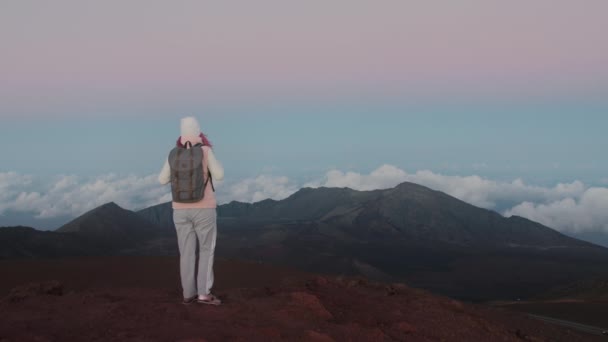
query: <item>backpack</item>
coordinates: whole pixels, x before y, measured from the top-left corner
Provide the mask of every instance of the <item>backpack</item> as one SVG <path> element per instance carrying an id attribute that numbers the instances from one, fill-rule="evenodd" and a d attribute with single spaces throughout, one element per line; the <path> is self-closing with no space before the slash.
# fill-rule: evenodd
<path id="1" fill-rule="evenodd" d="M 168 160 L 170 168 L 172 197 L 174 202 L 189 203 L 198 202 L 204 198 L 204 193 L 206 185 L 210 181 L 214 191 L 210 173 L 205 177 L 203 174 L 203 153 L 202 144 L 198 143 L 193 146 L 189 141 L 182 147 L 174 147 L 169 154 Z"/>

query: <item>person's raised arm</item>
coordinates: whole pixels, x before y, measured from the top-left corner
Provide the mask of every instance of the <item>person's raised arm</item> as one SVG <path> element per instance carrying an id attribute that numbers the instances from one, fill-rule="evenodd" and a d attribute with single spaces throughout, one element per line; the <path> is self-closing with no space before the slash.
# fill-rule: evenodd
<path id="1" fill-rule="evenodd" d="M 160 183 L 164 185 L 169 183 L 171 175 L 170 174 L 170 166 L 168 162 L 168 160 L 166 160 L 160 173 L 158 179 Z"/>
<path id="2" fill-rule="evenodd" d="M 209 148 L 208 151 L 208 167 L 210 174 L 211 172 L 212 179 L 220 181 L 224 178 L 224 170 L 220 162 L 216 159 L 214 154 L 211 148 Z"/>

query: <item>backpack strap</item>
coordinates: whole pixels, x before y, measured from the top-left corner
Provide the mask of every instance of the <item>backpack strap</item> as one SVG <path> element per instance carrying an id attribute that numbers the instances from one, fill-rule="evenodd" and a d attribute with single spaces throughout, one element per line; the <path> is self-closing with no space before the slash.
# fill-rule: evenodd
<path id="1" fill-rule="evenodd" d="M 205 182 L 204 187 L 206 188 L 207 183 L 210 182 L 211 182 L 211 186 L 214 193 L 215 191 L 215 189 L 213 183 L 211 172 L 208 170 L 208 176 L 206 181 Z M 194 146 L 201 146 L 201 148 L 203 151 L 203 160 L 204 158 L 204 149 L 202 149 L 203 144 L 199 143 L 198 143 Z M 207 163 L 207 167 L 208 169 L 208 164 Z"/>
<path id="2" fill-rule="evenodd" d="M 175 179 L 175 190 L 176 188 L 174 195 L 177 198 L 179 198 L 179 175 L 178 177 L 177 172 L 176 170 Z M 177 152 L 177 160 L 181 159 L 180 158 L 181 152 L 184 150 L 179 148 L 178 147 L 176 154 Z M 173 178 L 173 175 L 172 176 Z"/>
<path id="3" fill-rule="evenodd" d="M 208 175 L 208 181 L 212 182 L 211 183 L 212 189 L 214 193 L 215 191 L 215 189 L 213 184 L 211 172 L 209 172 Z"/>

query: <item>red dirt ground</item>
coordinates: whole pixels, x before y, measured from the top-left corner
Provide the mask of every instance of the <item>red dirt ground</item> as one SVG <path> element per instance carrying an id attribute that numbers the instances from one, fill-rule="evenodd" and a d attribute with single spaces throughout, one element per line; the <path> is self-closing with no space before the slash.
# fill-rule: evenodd
<path id="1" fill-rule="evenodd" d="M 528 318 L 521 314 L 486 306 L 464 303 L 401 284 L 373 283 L 357 277 L 314 275 L 279 267 L 241 261 L 217 259 L 215 266 L 216 283 L 212 291 L 225 301 L 220 307 L 198 304 L 182 305 L 179 284 L 178 258 L 174 257 L 99 257 L 73 259 L 1 261 L 0 341 L 298 341 L 586 341 L 601 341 L 605 338 L 584 335 Z"/>

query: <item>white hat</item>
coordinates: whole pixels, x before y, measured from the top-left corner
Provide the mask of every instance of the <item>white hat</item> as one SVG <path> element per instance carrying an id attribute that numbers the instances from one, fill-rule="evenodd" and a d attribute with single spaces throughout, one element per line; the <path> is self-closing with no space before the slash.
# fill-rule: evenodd
<path id="1" fill-rule="evenodd" d="M 196 118 L 192 117 L 186 117 L 181 119 L 181 136 L 197 136 L 201 133 L 200 128 L 200 126 Z"/>

